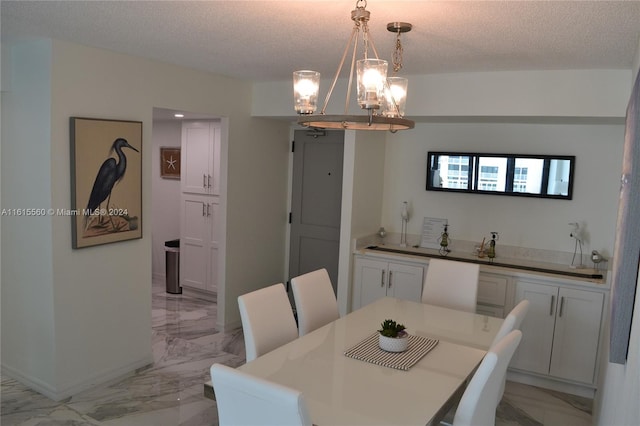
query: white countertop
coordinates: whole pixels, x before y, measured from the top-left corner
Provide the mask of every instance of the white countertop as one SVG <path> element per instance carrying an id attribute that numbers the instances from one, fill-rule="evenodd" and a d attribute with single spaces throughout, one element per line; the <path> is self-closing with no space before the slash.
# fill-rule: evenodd
<path id="1" fill-rule="evenodd" d="M 439 258 L 476 263 L 481 265 L 482 269 L 487 272 L 499 272 L 507 270 L 511 273 L 517 271 L 530 274 L 545 275 L 570 280 L 577 280 L 596 284 L 604 287 L 608 286 L 605 271 L 598 270 L 591 268 L 573 269 L 569 265 L 532 260 L 496 257 L 493 262 L 486 258 L 480 258 L 470 253 L 455 250 L 444 256 L 440 255 L 438 250 L 412 246 L 404 247 L 393 244 L 374 244 L 358 247 L 353 253 L 358 254 L 389 257 L 394 256 L 425 262 L 430 258 Z"/>

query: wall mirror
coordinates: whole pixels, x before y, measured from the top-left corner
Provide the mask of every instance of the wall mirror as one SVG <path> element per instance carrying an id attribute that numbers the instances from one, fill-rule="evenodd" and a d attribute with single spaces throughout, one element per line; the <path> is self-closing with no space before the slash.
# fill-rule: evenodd
<path id="1" fill-rule="evenodd" d="M 450 152 L 428 152 L 426 190 L 492 194 L 572 200 L 573 178 L 575 166 L 575 156 L 560 156 L 482 153 Z"/>

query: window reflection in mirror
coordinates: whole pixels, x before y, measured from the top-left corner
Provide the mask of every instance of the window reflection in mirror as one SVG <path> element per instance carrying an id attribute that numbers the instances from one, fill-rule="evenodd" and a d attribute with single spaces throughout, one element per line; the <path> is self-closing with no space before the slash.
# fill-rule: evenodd
<path id="1" fill-rule="evenodd" d="M 513 184 L 513 192 L 535 194 L 540 194 L 541 192 L 544 167 L 544 160 L 536 158 L 515 158 L 515 162 Z"/>
<path id="2" fill-rule="evenodd" d="M 477 183 L 477 189 L 481 191 L 489 191 L 504 192 L 506 187 L 507 175 L 507 158 L 503 157 L 485 156 L 480 156 L 478 159 L 478 169 L 479 171 Z"/>
<path id="3" fill-rule="evenodd" d="M 427 170 L 427 190 L 461 192 L 493 193 L 494 194 L 565 199 L 572 199 L 572 182 L 575 160 L 575 156 L 561 156 L 529 155 L 446 152 L 429 152 Z"/>
<path id="4" fill-rule="evenodd" d="M 565 159 L 552 159 L 550 162 L 549 177 L 547 193 L 548 194 L 563 196 L 569 196 L 569 186 L 570 178 L 573 174 L 573 170 L 571 166 L 571 160 Z"/>
<path id="5" fill-rule="evenodd" d="M 462 189 L 467 190 L 470 188 L 469 184 L 471 180 L 469 179 L 470 173 L 470 157 L 459 155 L 441 155 L 433 159 L 436 167 L 432 167 L 432 177 L 433 185 L 437 187 L 449 189 Z"/>

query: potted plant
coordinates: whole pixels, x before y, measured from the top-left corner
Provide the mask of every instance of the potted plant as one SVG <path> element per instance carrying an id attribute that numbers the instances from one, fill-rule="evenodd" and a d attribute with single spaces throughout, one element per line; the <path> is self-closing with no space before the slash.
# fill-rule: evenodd
<path id="1" fill-rule="evenodd" d="M 381 329 L 378 330 L 379 334 L 379 347 L 384 350 L 390 352 L 402 352 L 408 349 L 408 333 L 405 331 L 406 327 L 404 325 L 400 324 L 395 321 L 387 318 L 381 325 Z"/>

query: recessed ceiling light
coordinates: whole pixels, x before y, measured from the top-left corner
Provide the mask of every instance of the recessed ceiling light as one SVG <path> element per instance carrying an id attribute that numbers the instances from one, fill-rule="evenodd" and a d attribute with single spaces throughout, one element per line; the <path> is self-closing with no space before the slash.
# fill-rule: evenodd
<path id="1" fill-rule="evenodd" d="M 180 113 L 176 113 L 175 112 L 174 117 L 179 118 L 183 118 L 184 116 L 185 115 Z"/>

